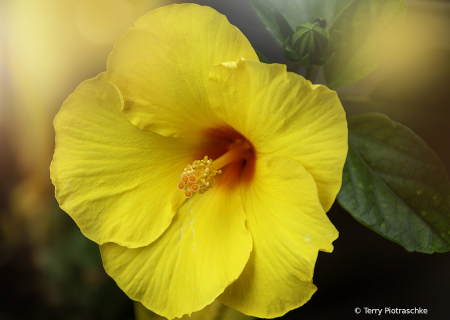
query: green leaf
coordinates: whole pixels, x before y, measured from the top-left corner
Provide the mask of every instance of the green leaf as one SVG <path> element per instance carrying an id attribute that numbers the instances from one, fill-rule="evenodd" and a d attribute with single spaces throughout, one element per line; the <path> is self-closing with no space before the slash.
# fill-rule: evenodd
<path id="1" fill-rule="evenodd" d="M 262 62 L 268 64 L 270 64 L 269 60 L 267 59 L 263 53 L 256 49 L 255 50 L 255 51 L 261 63 Z"/>
<path id="2" fill-rule="evenodd" d="M 284 39 L 286 39 L 293 36 L 294 32 L 293 28 L 290 25 L 283 15 L 277 10 L 274 9 L 273 12 L 275 20 L 277 24 Z"/>
<path id="3" fill-rule="evenodd" d="M 275 18 L 274 11 L 275 11 L 282 15 L 289 24 L 292 29 L 295 30 L 296 26 L 310 22 L 312 22 L 319 18 L 327 20 L 327 30 L 329 29 L 335 15 L 336 8 L 341 8 L 342 4 L 336 4 L 343 0 L 251 0 L 252 5 L 261 20 L 269 31 L 280 44 L 283 44 L 286 37 L 284 38 Z"/>
<path id="4" fill-rule="evenodd" d="M 312 23 L 319 18 L 326 20 L 328 27 L 331 25 L 335 12 L 336 0 L 271 0 L 272 4 L 276 7 L 279 13 L 283 15 L 293 29 L 297 26 L 308 22 Z"/>
<path id="5" fill-rule="evenodd" d="M 327 25 L 326 30 L 328 30 L 332 23 L 337 9 L 337 3 L 340 0 L 307 0 L 308 5 L 310 9 L 311 20 L 309 21 L 312 22 L 318 19 L 323 19 L 327 21 Z M 350 0 L 345 0 L 348 1 Z"/>
<path id="6" fill-rule="evenodd" d="M 450 251 L 450 184 L 443 164 L 433 150 L 418 136 L 413 131 L 382 114 L 370 113 L 352 117 L 348 119 L 349 133 L 349 152 L 344 168 L 342 186 L 337 198 L 340 204 L 358 221 L 386 238 L 403 246 L 406 250 L 427 253 Z"/>
<path id="7" fill-rule="evenodd" d="M 336 0 L 335 9 L 335 20 L 340 16 L 349 5 L 358 0 Z M 315 0 L 311 0 L 313 1 Z"/>
<path id="8" fill-rule="evenodd" d="M 274 8 L 277 9 L 271 1 L 267 0 L 251 0 L 251 4 L 258 16 L 272 36 L 282 45 L 285 39 L 276 21 L 274 11 L 273 13 Z"/>
<path id="9" fill-rule="evenodd" d="M 309 23 L 314 23 L 317 19 L 321 19 L 327 22 L 326 30 L 328 30 L 335 13 L 338 0 L 251 0 L 251 3 L 257 14 L 270 33 L 282 46 L 283 53 L 288 60 L 293 61 L 298 61 L 304 58 L 298 57 L 290 41 L 285 41 L 293 36 L 294 30 L 297 26 Z M 308 59 L 308 65 L 310 64 Z"/>
<path id="10" fill-rule="evenodd" d="M 384 59 L 389 52 L 386 48 L 401 26 L 405 16 L 407 7 L 405 0 L 355 0 L 351 1 L 347 0 L 338 1 L 336 5 L 337 10 L 341 10 L 336 16 L 330 30 L 339 30 L 343 33 L 340 48 L 331 62 L 324 67 L 324 75 L 326 80 L 330 87 L 340 87 L 354 82 L 364 77 L 373 71 Z"/>
<path id="11" fill-rule="evenodd" d="M 258 16 L 272 36 L 282 45 L 285 41 L 284 37 L 277 22 L 275 11 L 276 12 L 280 13 L 277 6 L 274 5 L 271 1 L 267 0 L 251 0 L 251 3 L 256 12 Z M 291 45 L 287 44 L 285 49 L 291 54 L 295 54 L 295 52 Z"/>

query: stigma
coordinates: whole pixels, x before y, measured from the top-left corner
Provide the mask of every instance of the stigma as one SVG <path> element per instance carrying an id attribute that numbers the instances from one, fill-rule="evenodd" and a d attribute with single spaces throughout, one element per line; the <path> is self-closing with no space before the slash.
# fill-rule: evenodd
<path id="1" fill-rule="evenodd" d="M 221 174 L 223 172 L 220 170 L 215 170 L 213 166 L 213 160 L 208 158 L 206 155 L 203 160 L 195 160 L 192 164 L 188 164 L 181 175 L 178 185 L 178 190 L 184 190 L 184 194 L 186 198 L 191 198 L 194 193 L 202 194 L 212 188 L 215 182 L 214 176 L 217 174 Z"/>

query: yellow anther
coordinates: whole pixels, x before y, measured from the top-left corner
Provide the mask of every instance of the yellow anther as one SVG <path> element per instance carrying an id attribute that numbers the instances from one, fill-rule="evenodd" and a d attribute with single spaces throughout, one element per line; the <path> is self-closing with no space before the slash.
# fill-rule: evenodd
<path id="1" fill-rule="evenodd" d="M 178 188 L 185 191 L 184 193 L 187 198 L 192 197 L 193 193 L 197 193 L 202 194 L 214 186 L 215 181 L 213 177 L 217 174 L 221 174 L 223 170 L 216 170 L 213 168 L 221 168 L 238 159 L 244 159 L 252 153 L 252 147 L 245 139 L 241 139 L 234 142 L 227 153 L 223 155 L 214 162 L 206 156 L 201 160 L 195 160 L 192 164 L 188 164 L 184 169 L 184 172 L 180 175 L 180 180 L 178 184 Z"/>
<path id="2" fill-rule="evenodd" d="M 216 171 L 213 166 L 213 161 L 206 156 L 205 156 L 203 160 L 195 160 L 192 164 L 188 164 L 181 175 L 180 180 L 178 184 L 178 188 L 185 191 L 184 193 L 187 198 L 192 197 L 193 193 L 197 193 L 201 194 L 207 191 L 214 185 L 215 181 L 213 177 L 217 174 L 222 172 L 220 171 L 222 170 Z"/>

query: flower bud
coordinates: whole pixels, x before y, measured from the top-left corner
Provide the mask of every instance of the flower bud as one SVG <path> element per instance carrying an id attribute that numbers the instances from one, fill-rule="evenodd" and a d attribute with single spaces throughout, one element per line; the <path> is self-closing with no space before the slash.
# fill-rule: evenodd
<path id="1" fill-rule="evenodd" d="M 329 40 L 327 31 L 321 27 L 319 22 L 312 23 L 307 23 L 303 25 L 298 25 L 292 39 L 293 46 L 298 57 L 300 65 L 308 67 L 318 63 L 325 56 L 328 45 Z"/>

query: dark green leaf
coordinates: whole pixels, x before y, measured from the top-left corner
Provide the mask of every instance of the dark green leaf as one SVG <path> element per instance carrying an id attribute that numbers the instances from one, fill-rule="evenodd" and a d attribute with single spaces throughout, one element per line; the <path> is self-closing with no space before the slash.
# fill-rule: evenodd
<path id="1" fill-rule="evenodd" d="M 293 49 L 289 50 L 288 47 L 290 47 L 288 43 L 289 43 L 290 38 L 287 38 L 284 42 L 282 46 L 282 51 L 284 55 L 288 60 L 293 61 L 298 61 L 299 59 L 299 58 Z"/>
<path id="2" fill-rule="evenodd" d="M 309 22 L 312 23 L 317 19 L 323 19 L 327 21 L 327 26 L 330 26 L 335 13 L 336 0 L 271 0 L 272 3 L 285 18 L 293 29 L 298 25 L 304 24 Z"/>
<path id="3" fill-rule="evenodd" d="M 310 10 L 311 18 L 311 22 L 313 22 L 317 19 L 324 19 L 327 23 L 326 31 L 328 30 L 332 23 L 334 19 L 338 1 L 334 0 L 307 0 Z"/>
<path id="4" fill-rule="evenodd" d="M 293 28 L 292 28 L 282 14 L 279 13 L 278 10 L 273 10 L 274 16 L 275 19 L 284 39 L 286 39 L 293 36 L 294 32 Z"/>
<path id="5" fill-rule="evenodd" d="M 351 5 L 354 2 L 359 0 L 336 0 L 335 9 L 335 14 L 333 22 L 345 11 L 347 7 Z M 315 0 L 310 0 L 313 1 Z"/>
<path id="6" fill-rule="evenodd" d="M 384 59 L 388 53 L 387 46 L 400 27 L 404 19 L 407 7 L 405 0 L 338 0 L 336 7 L 340 11 L 336 16 L 330 30 L 339 30 L 343 33 L 340 48 L 331 62 L 324 67 L 324 72 L 325 78 L 330 87 L 340 87 L 354 82 L 364 77 L 373 71 Z"/>
<path id="7" fill-rule="evenodd" d="M 251 0 L 252 7 L 254 8 L 258 16 L 263 23 L 274 38 L 282 45 L 285 39 L 276 21 L 274 11 L 273 11 L 275 7 L 273 3 L 268 0 Z"/>
<path id="8" fill-rule="evenodd" d="M 306 0 L 270 0 L 271 7 L 278 11 L 287 21 L 293 30 L 298 24 L 304 24 L 308 22 L 313 22 L 311 15 L 311 11 L 308 4 Z M 259 1 L 270 2 L 267 0 L 257 0 Z"/>
<path id="9" fill-rule="evenodd" d="M 317 61 L 316 60 L 316 65 L 321 66 L 322 66 L 330 62 L 334 56 L 334 53 L 330 54 L 326 56 L 325 56 Z"/>
<path id="10" fill-rule="evenodd" d="M 268 64 L 270 64 L 269 60 L 267 59 L 263 53 L 256 49 L 255 50 L 255 51 L 261 63 L 262 62 Z"/>
<path id="11" fill-rule="evenodd" d="M 282 46 L 283 53 L 288 60 L 292 61 L 307 60 L 308 65 L 312 64 L 311 58 L 305 59 L 296 54 L 291 42 L 285 40 L 289 38 L 292 39 L 293 35 L 293 31 L 297 26 L 316 22 L 318 18 L 322 24 L 327 25 L 326 30 L 328 30 L 334 16 L 338 0 L 251 0 L 252 5 L 261 20 L 271 34 Z M 330 59 L 319 58 L 321 64 Z M 333 55 L 331 51 L 327 56 L 327 58 Z M 326 36 L 327 33 L 324 29 L 323 32 Z"/>
<path id="12" fill-rule="evenodd" d="M 282 33 L 279 28 L 272 10 L 279 12 L 294 30 L 297 25 L 315 22 L 316 19 L 323 19 L 327 21 L 327 31 L 331 24 L 335 15 L 335 11 L 338 5 L 337 2 L 341 1 L 343 0 L 251 0 L 251 3 L 258 15 L 270 32 L 278 41 L 281 45 L 286 37 L 282 38 Z M 340 8 L 344 4 L 340 4 Z"/>
<path id="13" fill-rule="evenodd" d="M 447 174 L 443 165 L 439 158 L 429 146 L 411 130 L 381 114 L 372 113 L 352 117 L 348 119 L 349 133 L 349 152 L 344 168 L 342 187 L 337 198 L 340 204 L 356 219 L 362 224 L 411 251 L 427 253 L 450 251 L 450 186 Z"/>
<path id="14" fill-rule="evenodd" d="M 285 41 L 285 39 L 276 20 L 275 16 L 275 12 L 279 12 L 277 7 L 269 0 L 251 0 L 251 3 L 256 12 L 258 16 L 272 36 L 282 45 Z M 286 44 L 285 50 L 291 54 L 295 54 L 294 50 L 290 44 Z"/>

